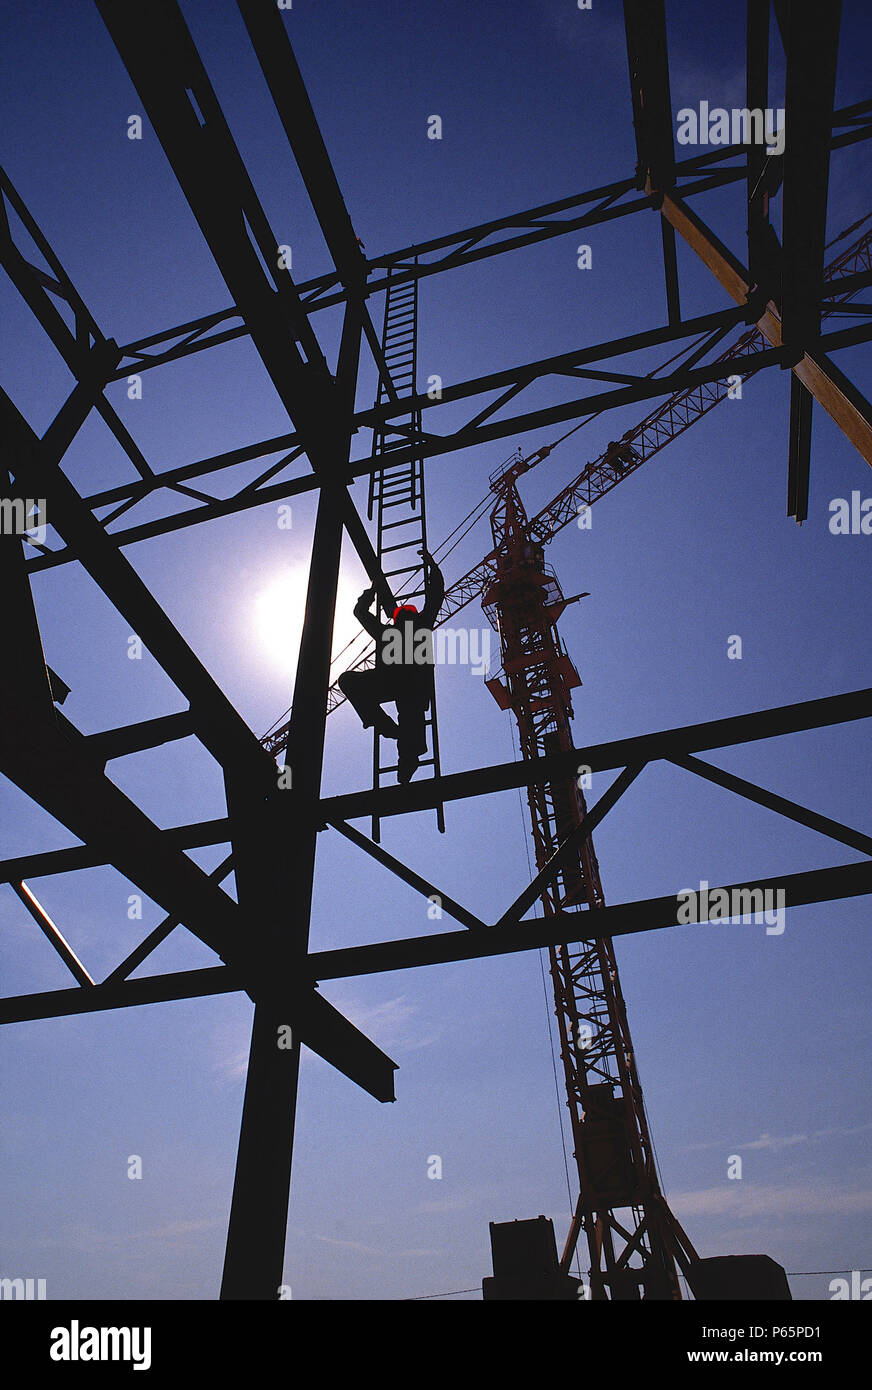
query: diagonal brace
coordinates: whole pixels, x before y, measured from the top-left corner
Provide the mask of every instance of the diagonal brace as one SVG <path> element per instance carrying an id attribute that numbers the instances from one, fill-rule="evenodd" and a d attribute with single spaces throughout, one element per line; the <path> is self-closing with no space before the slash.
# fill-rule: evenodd
<path id="1" fill-rule="evenodd" d="M 544 887 L 551 883 L 560 869 L 579 848 L 647 764 L 643 762 L 624 769 L 596 804 L 570 833 L 527 887 L 506 911 L 496 924 L 497 929 L 517 925 L 523 915 L 539 897 Z"/>

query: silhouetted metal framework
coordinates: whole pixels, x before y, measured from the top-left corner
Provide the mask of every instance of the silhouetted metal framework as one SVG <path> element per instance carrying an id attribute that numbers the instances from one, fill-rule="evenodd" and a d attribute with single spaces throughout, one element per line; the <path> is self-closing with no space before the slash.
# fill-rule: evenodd
<path id="1" fill-rule="evenodd" d="M 104 335 L 5 174 L 0 181 L 0 260 L 78 383 L 41 438 L 0 392 L 6 496 L 45 498 L 53 545 L 28 560 L 19 536 L 0 535 L 0 570 L 9 661 L 0 670 L 0 771 L 81 840 L 81 846 L 6 860 L 1 878 L 8 883 L 110 864 L 163 909 L 167 918 L 103 981 L 95 983 L 26 886 L 19 895 L 76 980 L 75 988 L 0 1000 L 0 1021 L 8 1022 L 244 990 L 256 1004 L 222 1287 L 226 1299 L 273 1299 L 281 1282 L 300 1049 L 304 1042 L 380 1101 L 392 1100 L 394 1063 L 316 992 L 322 980 L 561 945 L 578 935 L 574 913 L 527 920 L 523 915 L 648 763 L 662 758 L 867 855 L 859 862 L 740 885 L 783 889 L 787 906 L 872 892 L 872 840 L 708 763 L 699 752 L 870 717 L 872 690 L 862 691 L 410 784 L 320 797 L 331 639 L 342 536 L 347 532 L 385 608 L 394 598 L 347 487 L 382 466 L 377 456 L 349 462 L 351 434 L 364 426 L 383 436 L 420 411 L 421 435 L 392 453 L 392 465 L 430 458 L 637 400 L 649 400 L 776 364 L 794 374 L 788 456 L 790 515 L 804 516 L 811 402 L 815 399 L 872 462 L 872 408 L 827 354 L 872 336 L 862 305 L 853 326 L 822 334 L 821 312 L 832 300 L 872 281 L 868 268 L 823 283 L 823 242 L 830 152 L 872 135 L 872 99 L 834 113 L 832 106 L 839 5 L 775 4 L 787 64 L 782 243 L 768 224 L 769 182 L 754 146 L 733 146 L 674 161 L 663 11 L 657 0 L 624 4 L 639 164 L 634 175 L 598 189 L 367 260 L 358 243 L 277 7 L 251 0 L 237 2 L 333 260 L 328 273 L 300 286 L 277 263 L 274 237 L 175 0 L 134 7 L 121 0 L 98 0 L 98 7 L 228 289 L 231 307 L 125 346 Z M 419 279 L 652 207 L 660 213 L 668 321 L 634 334 L 444 388 L 441 399 L 396 397 L 367 300 L 402 278 Z M 572 775 L 581 762 L 593 770 L 624 769 L 493 927 L 440 891 L 461 930 L 334 951 L 309 952 L 308 939 L 317 837 L 330 826 L 428 897 L 438 889 L 347 823 L 360 816 L 390 816 Z M 278 787 L 275 762 L 224 695 L 123 555 L 124 545 L 311 489 L 319 490 L 307 599 L 285 763 L 293 772 L 291 789 Z M 282 436 L 163 472 L 154 471 L 102 393 L 111 382 L 242 336 L 250 338 L 290 418 Z M 86 737 L 56 708 L 29 586 L 29 572 L 75 561 L 92 577 L 173 681 L 187 707 L 175 713 Z M 162 830 L 106 777 L 106 761 L 185 737 L 196 737 L 223 770 L 227 816 Z M 653 378 L 614 370 L 610 358 L 740 325 L 755 326 L 769 345 Z M 134 480 L 83 498 L 60 469 L 71 440 L 96 410 L 134 466 Z M 748 271 L 689 206 L 696 194 L 741 180 L 748 188 Z M 699 254 L 734 303 L 707 315 L 682 319 L 674 246 L 676 231 Z M 179 922 L 210 947 L 222 963 L 208 969 L 130 980 L 129 975 Z M 675 925 L 678 903 L 674 896 L 597 908 L 597 939 Z M 752 0 L 748 9 L 748 101 L 765 107 L 769 6 Z M 567 377 L 597 383 L 593 393 L 512 416 L 503 409 L 536 382 Z M 335 372 L 326 361 L 313 326 L 315 313 L 329 304 L 343 305 L 343 329 Z M 357 409 L 358 367 L 365 346 L 384 388 L 375 407 Z M 210 874 L 184 853 L 205 844 L 229 844 L 231 854 Z M 445 406 L 470 401 L 468 423 L 439 434 Z M 202 480 L 237 469 L 230 498 L 211 495 Z M 135 507 L 159 498 L 168 508 L 157 520 L 135 520 Z M 290 1024 L 293 1046 L 277 1047 L 278 1029 Z M 219 886 L 232 868 L 238 901 Z M 311 471 L 287 474 L 303 458 Z"/>

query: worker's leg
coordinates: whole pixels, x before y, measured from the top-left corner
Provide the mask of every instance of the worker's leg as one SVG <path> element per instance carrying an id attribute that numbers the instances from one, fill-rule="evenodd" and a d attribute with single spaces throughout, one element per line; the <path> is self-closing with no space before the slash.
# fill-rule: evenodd
<path id="1" fill-rule="evenodd" d="M 377 668 L 369 671 L 349 671 L 340 676 L 338 682 L 339 688 L 359 715 L 364 728 L 375 726 L 382 737 L 398 738 L 398 724 L 387 715 L 381 707 L 382 703 L 393 698 L 390 687 L 383 671 Z"/>
<path id="2" fill-rule="evenodd" d="M 399 700 L 397 704 L 399 731 L 397 743 L 398 749 L 398 780 L 402 783 L 408 782 L 419 766 L 420 756 L 427 748 L 425 719 L 428 700 L 417 696 Z"/>

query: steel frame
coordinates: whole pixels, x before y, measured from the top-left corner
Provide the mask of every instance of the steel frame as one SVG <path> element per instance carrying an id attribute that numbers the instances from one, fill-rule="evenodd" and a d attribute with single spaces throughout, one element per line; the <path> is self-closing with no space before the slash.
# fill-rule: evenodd
<path id="1" fill-rule="evenodd" d="M 1 672 L 0 771 L 84 841 L 81 848 L 17 857 L 1 869 L 77 980 L 76 988 L 0 1000 L 0 1021 L 8 1022 L 244 990 L 256 1004 L 221 1297 L 228 1299 L 274 1299 L 281 1281 L 301 1040 L 381 1101 L 393 1099 L 393 1062 L 316 993 L 322 980 L 564 944 L 579 937 L 579 912 L 527 920 L 522 915 L 559 867 L 566 843 L 493 927 L 442 893 L 443 904 L 464 930 L 329 952 L 308 952 L 308 936 L 318 835 L 329 826 L 423 893 L 434 888 L 346 823 L 362 814 L 384 817 L 545 781 L 584 762 L 592 771 L 625 770 L 572 835 L 582 841 L 648 762 L 664 759 L 870 855 L 870 838 L 697 759 L 699 751 L 870 717 L 872 692 L 868 690 L 397 787 L 320 797 L 332 626 L 342 535 L 347 533 L 385 604 L 392 596 L 348 487 L 380 466 L 377 456 L 351 461 L 351 435 L 362 426 L 382 431 L 401 416 L 470 398 L 476 411 L 461 429 L 416 438 L 408 457 L 430 458 L 560 421 L 779 365 L 799 379 L 791 414 L 789 484 L 792 513 L 802 520 L 807 472 L 809 390 L 869 459 L 869 403 L 830 361 L 828 351 L 872 339 L 872 323 L 820 334 L 820 316 L 834 298 L 872 280 L 868 267 L 824 284 L 822 259 L 829 152 L 872 136 L 872 99 L 833 114 L 831 82 L 839 27 L 831 18 L 820 64 L 809 36 L 820 9 L 795 0 L 787 33 L 789 129 L 805 82 L 814 96 L 787 159 L 781 301 L 764 276 L 765 208 L 752 203 L 747 273 L 687 205 L 689 197 L 745 179 L 751 201 L 760 161 L 741 146 L 673 162 L 664 21 L 657 0 L 625 4 L 639 161 L 634 177 L 369 260 L 362 255 L 277 9 L 237 1 L 327 242 L 334 267 L 300 286 L 273 265 L 275 240 L 175 0 L 159 0 L 144 13 L 120 0 L 96 2 L 232 296 L 233 307 L 121 347 L 102 333 L 8 178 L 0 175 L 0 261 L 78 382 L 40 440 L 5 394 L 0 394 L 7 473 L 18 491 L 45 497 L 60 547 L 27 560 L 18 537 L 0 537 L 6 618 L 21 661 Z M 660 211 L 668 322 L 615 340 L 448 387 L 440 403 L 421 396 L 396 400 L 366 302 L 393 278 L 420 279 L 639 211 Z M 243 721 L 121 553 L 121 546 L 311 489 L 320 492 L 306 611 L 285 764 L 293 773 L 292 791 L 278 790 L 274 760 Z M 81 564 L 140 636 L 188 704 L 177 713 L 84 737 L 53 704 L 29 586 L 30 572 L 74 561 Z M 286 434 L 160 474 L 152 469 L 103 394 L 109 383 L 243 336 L 250 337 L 293 426 Z M 104 982 L 94 982 L 22 880 L 97 865 L 112 865 L 164 909 L 168 917 Z M 189 735 L 197 738 L 224 771 L 227 817 L 162 831 L 107 779 L 105 761 Z M 626 354 L 710 332 L 713 342 L 739 323 L 755 325 L 770 344 L 655 378 L 593 366 Z M 82 498 L 60 469 L 69 443 L 96 410 L 133 463 L 137 480 Z M 738 306 L 683 320 L 673 245 L 676 229 L 712 267 Z M 783 888 L 789 905 L 872 892 L 872 863 L 865 861 L 741 886 Z M 133 981 L 126 977 L 179 922 L 211 947 L 223 963 L 212 968 Z M 598 940 L 676 924 L 676 898 L 596 908 Z M 531 412 L 493 419 L 529 385 L 550 375 L 604 382 L 608 389 Z M 189 512 L 113 532 L 108 527 L 161 488 L 196 502 Z M 218 501 L 191 481 L 277 453 L 284 456 L 247 479 L 230 501 Z M 336 373 L 330 373 L 311 320 L 316 310 L 342 303 L 344 322 Z M 388 398 L 369 410 L 356 409 L 360 351 L 367 344 Z M 761 93 L 762 7 L 749 6 L 749 92 Z M 231 854 L 209 875 L 187 858 L 186 847 L 229 842 Z M 19 216 L 46 264 L 34 265 L 16 244 L 8 210 Z M 298 889 L 285 922 L 272 911 L 289 867 Z M 807 140 L 814 150 L 814 177 L 800 200 L 794 191 Z M 280 473 L 304 456 L 312 473 L 282 480 Z M 276 1049 L 276 1027 L 292 1024 L 293 1047 Z M 238 902 L 219 887 L 232 870 Z"/>

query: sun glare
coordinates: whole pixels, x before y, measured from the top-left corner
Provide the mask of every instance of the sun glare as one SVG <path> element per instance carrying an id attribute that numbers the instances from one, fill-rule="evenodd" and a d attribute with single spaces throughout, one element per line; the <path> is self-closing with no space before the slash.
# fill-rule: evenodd
<path id="1" fill-rule="evenodd" d="M 255 601 L 257 632 L 260 646 L 274 668 L 285 674 L 292 674 L 296 665 L 304 618 L 308 578 L 306 566 L 294 566 L 279 571 L 258 594 Z M 340 575 L 333 633 L 332 654 L 335 658 L 350 640 L 354 640 L 346 655 L 344 665 L 353 660 L 363 651 L 368 640 L 353 615 L 353 608 L 365 583 Z"/>

